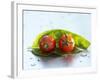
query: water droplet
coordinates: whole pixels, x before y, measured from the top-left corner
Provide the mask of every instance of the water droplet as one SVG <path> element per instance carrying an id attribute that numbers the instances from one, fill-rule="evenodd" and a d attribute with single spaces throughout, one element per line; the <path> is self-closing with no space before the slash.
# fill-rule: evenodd
<path id="1" fill-rule="evenodd" d="M 88 55 L 85 53 L 79 55 L 82 57 L 86 57 Z"/>
<path id="2" fill-rule="evenodd" d="M 41 59 L 36 60 L 39 62 L 40 60 Z"/>
<path id="3" fill-rule="evenodd" d="M 80 62 L 82 62 L 81 60 Z"/>
<path id="4" fill-rule="evenodd" d="M 32 60 L 34 58 L 29 58 Z"/>
<path id="5" fill-rule="evenodd" d="M 31 66 L 36 66 L 36 64 L 31 64 Z"/>

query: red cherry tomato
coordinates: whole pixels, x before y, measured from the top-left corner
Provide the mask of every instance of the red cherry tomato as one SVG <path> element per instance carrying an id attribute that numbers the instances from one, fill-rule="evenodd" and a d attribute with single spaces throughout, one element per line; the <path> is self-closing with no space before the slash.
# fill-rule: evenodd
<path id="1" fill-rule="evenodd" d="M 52 52 L 55 48 L 56 47 L 56 43 L 55 39 L 51 36 L 47 35 L 45 35 L 40 39 L 40 43 L 39 46 L 41 50 L 41 51 L 46 52 Z"/>
<path id="2" fill-rule="evenodd" d="M 65 34 L 63 35 L 62 35 L 59 41 L 59 48 L 64 52 L 69 52 L 73 51 L 75 44 L 74 43 L 74 39 L 73 39 L 71 34 L 66 34 L 68 35 Z"/>

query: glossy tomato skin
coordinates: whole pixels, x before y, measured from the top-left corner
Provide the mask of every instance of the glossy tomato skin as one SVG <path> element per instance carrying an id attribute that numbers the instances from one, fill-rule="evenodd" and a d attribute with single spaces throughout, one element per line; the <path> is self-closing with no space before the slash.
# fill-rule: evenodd
<path id="1" fill-rule="evenodd" d="M 40 43 L 39 46 L 42 52 L 51 52 L 55 49 L 56 45 L 56 41 L 55 40 L 52 36 L 46 35 L 45 35 L 40 39 Z"/>
<path id="2" fill-rule="evenodd" d="M 59 47 L 61 51 L 65 52 L 69 52 L 73 51 L 75 44 L 74 43 L 74 39 L 73 39 L 71 34 L 66 34 L 68 35 L 64 34 L 63 34 L 60 39 L 59 42 Z"/>

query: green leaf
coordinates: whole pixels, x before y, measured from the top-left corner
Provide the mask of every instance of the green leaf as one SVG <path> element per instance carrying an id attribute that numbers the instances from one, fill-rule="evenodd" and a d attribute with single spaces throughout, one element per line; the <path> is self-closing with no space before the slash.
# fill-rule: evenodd
<path id="1" fill-rule="evenodd" d="M 59 57 L 64 55 L 65 54 L 75 54 L 79 53 L 83 51 L 82 49 L 76 47 L 73 51 L 68 53 L 67 52 L 63 52 L 58 48 L 54 48 L 56 49 L 52 52 L 48 52 L 50 53 L 43 52 L 38 48 L 31 49 L 33 50 L 31 51 L 32 53 L 33 54 L 37 56 L 46 57 Z"/>
<path id="2" fill-rule="evenodd" d="M 81 51 L 78 49 L 77 48 L 78 48 L 86 50 L 90 45 L 90 42 L 88 40 L 81 36 L 72 32 L 65 30 L 59 29 L 55 29 L 53 30 L 49 30 L 41 33 L 37 36 L 32 45 L 32 53 L 39 56 L 55 56 L 54 55 L 58 56 L 62 56 L 64 53 L 61 52 L 58 46 L 58 42 L 60 38 L 62 35 L 63 34 L 72 34 L 72 36 L 75 42 L 75 47 L 78 47 L 74 49 L 76 49 L 76 52 L 75 51 L 75 50 L 71 53 L 76 53 L 77 51 Z M 54 52 L 47 54 L 47 53 L 44 55 L 44 52 L 43 55 L 39 48 L 39 43 L 42 36 L 44 36 L 45 35 L 51 35 L 53 38 L 54 36 L 54 38 L 56 41 L 56 48 Z"/>

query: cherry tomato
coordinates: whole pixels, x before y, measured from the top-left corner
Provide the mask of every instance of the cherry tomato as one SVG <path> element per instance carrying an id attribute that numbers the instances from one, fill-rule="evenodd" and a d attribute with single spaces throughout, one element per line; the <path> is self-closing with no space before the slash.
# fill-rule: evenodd
<path id="1" fill-rule="evenodd" d="M 73 39 L 71 34 L 63 34 L 60 39 L 59 42 L 59 47 L 61 50 L 61 51 L 65 52 L 69 52 L 73 51 L 75 44 L 74 43 L 74 39 Z"/>
<path id="2" fill-rule="evenodd" d="M 55 48 L 56 47 L 56 43 L 55 39 L 51 36 L 47 35 L 45 35 L 40 39 L 40 43 L 39 46 L 41 50 L 41 51 L 46 52 L 52 52 Z"/>

